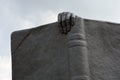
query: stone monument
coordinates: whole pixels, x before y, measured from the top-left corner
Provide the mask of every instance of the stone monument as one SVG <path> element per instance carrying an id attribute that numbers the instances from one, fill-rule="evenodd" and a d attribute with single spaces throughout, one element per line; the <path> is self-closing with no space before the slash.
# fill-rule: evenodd
<path id="1" fill-rule="evenodd" d="M 49 24 L 29 29 L 18 31 L 13 32 L 11 38 L 12 63 L 12 80 L 120 80 L 120 24 L 117 24 L 108 22 L 98 21 L 86 19 L 81 18 L 71 13 L 67 12 L 63 12 L 58 15 L 58 22 L 56 22 Z"/>

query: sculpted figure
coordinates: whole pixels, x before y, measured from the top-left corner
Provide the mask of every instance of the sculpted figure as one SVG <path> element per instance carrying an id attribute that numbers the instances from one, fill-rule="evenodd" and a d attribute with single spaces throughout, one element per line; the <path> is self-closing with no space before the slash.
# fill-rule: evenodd
<path id="1" fill-rule="evenodd" d="M 74 27 L 75 22 L 75 18 L 78 17 L 72 13 L 68 12 L 61 12 L 63 13 L 59 13 L 58 16 L 58 21 L 60 24 L 60 29 L 63 34 L 67 34 L 71 29 L 73 25 Z"/>

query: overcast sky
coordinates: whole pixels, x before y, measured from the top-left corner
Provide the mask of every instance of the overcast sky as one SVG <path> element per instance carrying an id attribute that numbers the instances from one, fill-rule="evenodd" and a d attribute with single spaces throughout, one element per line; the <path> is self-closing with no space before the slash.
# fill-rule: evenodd
<path id="1" fill-rule="evenodd" d="M 84 18 L 97 20 L 108 21 L 116 23 L 120 23 L 120 0 L 0 0 L 0 80 L 11 80 L 11 62 L 10 43 L 10 36 L 13 31 L 29 28 L 30 28 L 57 21 L 57 14 L 60 12 L 67 11 L 72 12 L 81 17 Z"/>

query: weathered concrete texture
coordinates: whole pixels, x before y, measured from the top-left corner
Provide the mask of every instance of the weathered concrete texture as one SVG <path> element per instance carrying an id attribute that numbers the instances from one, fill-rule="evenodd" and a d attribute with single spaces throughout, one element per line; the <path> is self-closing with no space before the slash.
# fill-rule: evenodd
<path id="1" fill-rule="evenodd" d="M 60 34 L 59 29 L 57 23 L 53 23 L 55 24 L 52 24 L 36 28 L 29 30 L 23 31 L 19 31 L 12 34 L 12 54 L 13 72 L 13 80 L 68 80 L 68 70 L 67 49 L 65 41 L 65 36 Z"/>
<path id="2" fill-rule="evenodd" d="M 27 30 L 17 31 L 12 34 L 12 38 L 11 42 L 12 46 L 12 68 L 13 80 L 120 80 L 120 28 L 120 24 L 117 24 L 105 22 L 82 19 L 78 18 L 76 25 L 72 27 L 71 31 L 66 35 L 62 34 L 59 30 L 59 26 L 58 22 L 42 26 Z"/>
<path id="3" fill-rule="evenodd" d="M 93 21 L 89 20 L 85 20 L 84 22 L 85 26 L 87 42 L 88 47 L 89 63 L 90 72 L 91 80 L 120 80 L 120 24 L 117 24 L 105 22 Z"/>

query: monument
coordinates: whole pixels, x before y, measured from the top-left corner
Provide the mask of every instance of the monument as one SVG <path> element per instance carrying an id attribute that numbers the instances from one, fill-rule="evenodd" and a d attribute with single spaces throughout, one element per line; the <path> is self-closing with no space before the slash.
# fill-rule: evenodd
<path id="1" fill-rule="evenodd" d="M 12 63 L 12 80 L 120 80 L 120 24 L 117 24 L 108 22 L 98 21 L 86 19 L 81 18 L 68 12 L 63 12 L 58 15 L 58 22 L 56 22 L 49 24 L 29 29 L 18 31 L 13 32 L 11 38 Z"/>

